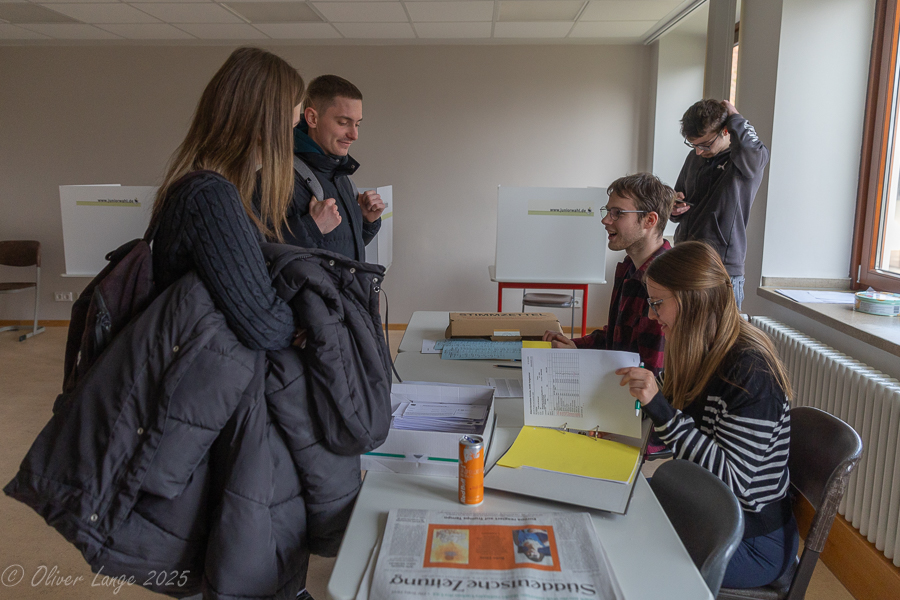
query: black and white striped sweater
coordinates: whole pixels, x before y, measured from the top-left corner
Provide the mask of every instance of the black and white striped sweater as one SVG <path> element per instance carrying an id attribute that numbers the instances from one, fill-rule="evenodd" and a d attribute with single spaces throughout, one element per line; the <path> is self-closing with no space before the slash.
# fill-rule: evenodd
<path id="1" fill-rule="evenodd" d="M 703 394 L 681 411 L 675 410 L 660 392 L 643 408 L 651 419 L 660 438 L 673 451 L 676 458 L 690 460 L 714 473 L 734 492 L 744 510 L 746 538 L 767 534 L 784 525 L 790 517 L 788 457 L 790 437 L 789 405 L 785 395 L 759 354 L 751 351 L 733 351 L 726 359 L 721 375 L 712 379 Z"/>

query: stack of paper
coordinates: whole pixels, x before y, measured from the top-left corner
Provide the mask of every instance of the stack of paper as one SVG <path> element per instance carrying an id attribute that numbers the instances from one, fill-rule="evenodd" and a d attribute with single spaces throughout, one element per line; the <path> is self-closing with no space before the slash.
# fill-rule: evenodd
<path id="1" fill-rule="evenodd" d="M 599 479 L 626 484 L 633 481 L 641 462 L 641 448 L 576 433 L 547 428 L 526 426 L 521 431 L 512 446 L 498 462 L 498 466 L 510 468 L 530 468 L 594 479 Z"/>
<path id="2" fill-rule="evenodd" d="M 522 341 L 496 341 L 476 339 L 452 339 L 437 341 L 434 346 L 434 350 L 441 350 L 441 359 L 462 360 L 521 360 Z"/>
<path id="3" fill-rule="evenodd" d="M 422 402 L 402 402 L 393 414 L 392 429 L 459 433 L 477 433 L 483 430 L 489 406 L 470 404 L 457 404 Z"/>

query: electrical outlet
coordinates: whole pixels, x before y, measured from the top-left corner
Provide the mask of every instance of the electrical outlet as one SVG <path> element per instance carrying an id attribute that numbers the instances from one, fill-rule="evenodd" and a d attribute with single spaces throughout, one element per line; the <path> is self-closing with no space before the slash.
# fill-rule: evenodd
<path id="1" fill-rule="evenodd" d="M 60 302 L 73 302 L 74 300 L 73 296 L 73 292 L 55 292 L 54 297 L 55 301 Z"/>

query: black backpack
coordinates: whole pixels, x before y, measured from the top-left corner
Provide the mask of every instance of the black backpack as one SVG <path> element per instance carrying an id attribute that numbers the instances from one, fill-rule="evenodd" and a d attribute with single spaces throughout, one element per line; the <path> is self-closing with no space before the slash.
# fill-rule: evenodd
<path id="1" fill-rule="evenodd" d="M 118 332 L 149 305 L 157 294 L 153 278 L 153 268 L 151 250 L 149 243 L 155 233 L 156 227 L 151 225 L 144 237 L 126 243 L 106 255 L 109 264 L 87 285 L 73 305 L 66 346 L 64 371 L 63 392 L 68 393 L 72 391 Z"/>

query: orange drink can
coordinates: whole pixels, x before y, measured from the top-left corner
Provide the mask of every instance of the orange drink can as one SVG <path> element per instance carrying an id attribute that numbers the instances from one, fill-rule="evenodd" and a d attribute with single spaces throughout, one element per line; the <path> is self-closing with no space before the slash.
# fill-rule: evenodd
<path id="1" fill-rule="evenodd" d="M 459 443 L 459 502 L 465 505 L 476 506 L 482 504 L 484 499 L 484 467 L 485 453 L 483 437 L 474 435 L 467 435 L 460 438 Z"/>

